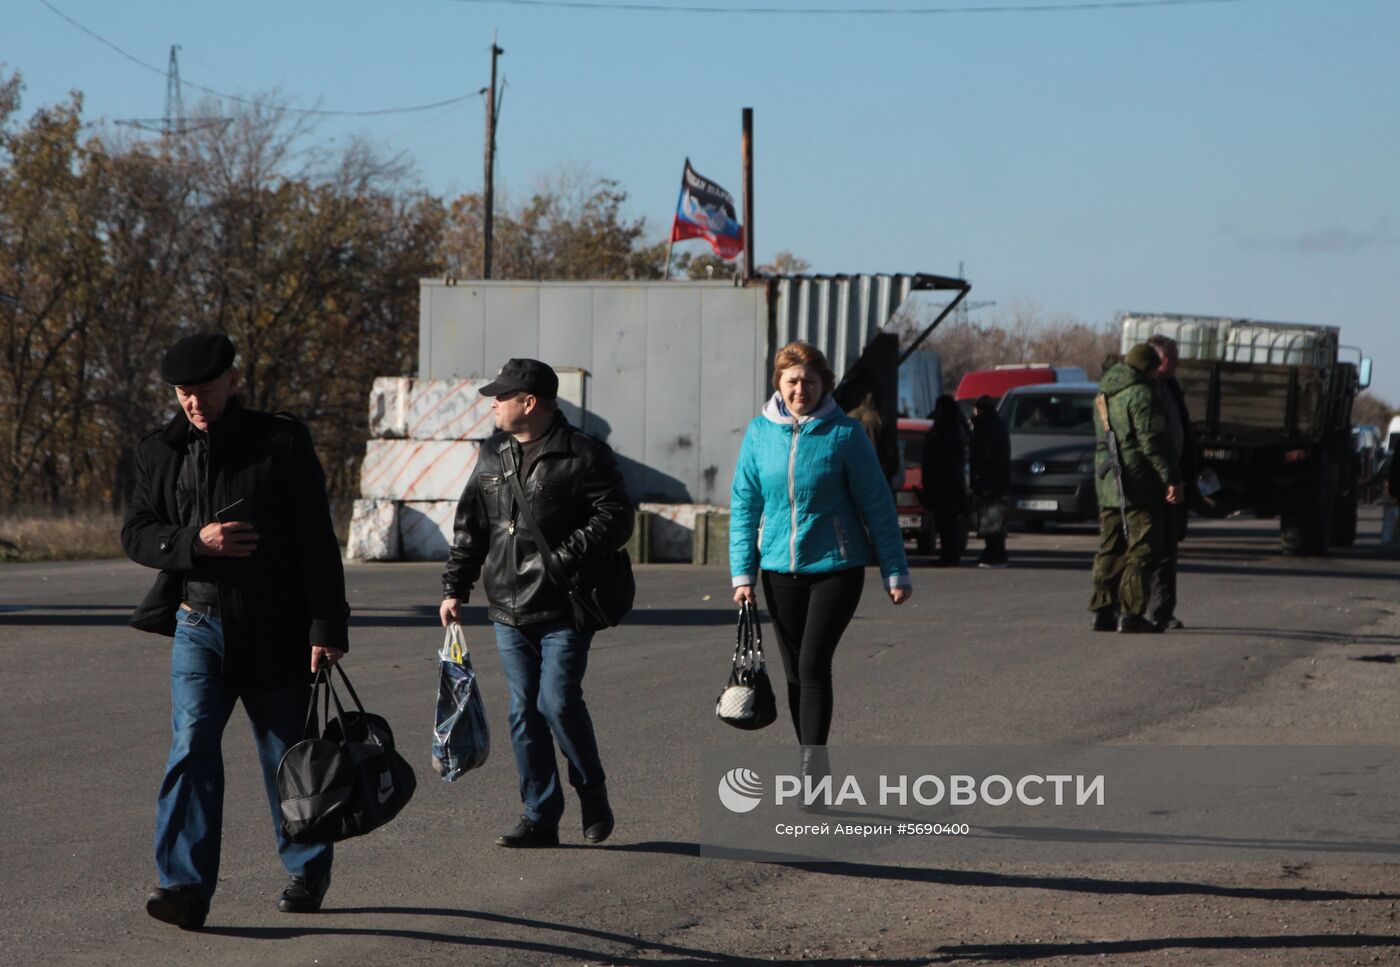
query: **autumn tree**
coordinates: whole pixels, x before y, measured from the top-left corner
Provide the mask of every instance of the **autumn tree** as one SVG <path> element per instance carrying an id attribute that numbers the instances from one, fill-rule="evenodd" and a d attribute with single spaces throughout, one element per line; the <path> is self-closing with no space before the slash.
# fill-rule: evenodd
<path id="1" fill-rule="evenodd" d="M 92 316 L 85 289 L 90 283 L 89 268 L 99 249 L 83 177 L 85 149 L 79 144 L 81 98 L 75 95 L 68 103 L 37 111 L 25 126 L 13 123 L 20 104 L 20 77 L 0 78 L 0 291 L 16 301 L 0 304 L 0 492 L 11 507 L 23 501 L 58 502 L 73 485 L 78 469 L 74 458 L 83 452 L 84 334 Z"/>
<path id="2" fill-rule="evenodd" d="M 664 269 L 665 243 L 646 244 L 646 219 L 631 219 L 624 213 L 628 195 L 615 180 L 592 177 L 582 170 L 565 170 L 541 181 L 525 203 L 511 206 L 508 199 L 499 199 L 493 219 L 493 277 L 500 279 L 660 279 Z M 465 194 L 450 202 L 444 227 L 442 253 L 448 274 L 477 279 L 482 272 L 484 243 L 484 200 L 480 194 Z"/>

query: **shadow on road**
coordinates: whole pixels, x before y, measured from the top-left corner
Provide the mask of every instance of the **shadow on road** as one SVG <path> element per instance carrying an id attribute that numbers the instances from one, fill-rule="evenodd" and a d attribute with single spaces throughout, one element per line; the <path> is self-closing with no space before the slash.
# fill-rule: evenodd
<path id="1" fill-rule="evenodd" d="M 358 936 L 389 937 L 511 951 L 529 955 L 571 958 L 580 961 L 649 967 L 653 965 L 736 965 L 752 963 L 752 959 L 727 953 L 646 940 L 637 936 L 522 917 L 450 908 L 381 906 L 333 909 L 325 907 L 317 917 L 318 921 L 335 916 L 403 916 L 469 921 L 513 927 L 525 931 L 550 931 L 634 950 L 639 954 L 626 954 L 559 943 L 420 930 L 370 927 L 309 926 L 305 927 L 205 927 L 201 933 L 257 940 L 282 940 L 305 936 Z M 912 967 L 928 963 L 928 957 L 892 959 L 825 959 L 804 957 L 795 959 L 763 959 L 764 964 L 851 967 L 858 964 L 876 967 Z"/>
<path id="2" fill-rule="evenodd" d="M 1343 900 L 1371 900 L 1385 902 L 1400 900 L 1400 893 L 1360 893 L 1349 891 L 1294 888 L 1233 886 L 1177 881 L 1142 881 L 1104 878 L 995 873 L 972 870 L 953 870 L 832 861 L 771 863 L 757 853 L 753 860 L 824 875 L 981 888 L 1054 890 L 1079 893 L 1148 896 L 1206 896 L 1233 899 L 1327 902 Z M 612 851 L 700 856 L 700 846 L 693 843 L 656 841 L 601 847 Z M 735 859 L 741 858 L 742 851 L 729 851 Z M 1400 945 L 1399 936 L 1393 942 Z"/>
<path id="3" fill-rule="evenodd" d="M 961 945 L 936 948 L 937 957 L 931 963 L 950 963 L 984 961 L 1031 960 L 1068 956 L 1095 957 L 1177 949 L 1216 950 L 1278 950 L 1323 949 L 1350 950 L 1400 947 L 1400 937 L 1380 935 L 1309 935 L 1168 937 L 1115 941 L 1095 941 L 1033 944 Z"/>

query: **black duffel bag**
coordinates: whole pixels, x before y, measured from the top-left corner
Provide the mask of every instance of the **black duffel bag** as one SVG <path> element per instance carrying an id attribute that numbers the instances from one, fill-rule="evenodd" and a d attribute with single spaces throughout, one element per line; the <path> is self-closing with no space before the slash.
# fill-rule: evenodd
<path id="1" fill-rule="evenodd" d="M 385 718 L 366 712 L 343 669 L 335 666 L 355 707 L 347 713 L 334 686 L 330 670 L 324 666 L 315 673 L 303 739 L 287 750 L 278 767 L 277 781 L 283 831 L 296 843 L 332 843 L 367 833 L 391 821 L 411 799 L 416 788 L 416 776 L 407 761 L 395 750 L 392 732 Z M 314 735 L 318 695 L 322 698 L 324 726 L 319 736 Z"/>

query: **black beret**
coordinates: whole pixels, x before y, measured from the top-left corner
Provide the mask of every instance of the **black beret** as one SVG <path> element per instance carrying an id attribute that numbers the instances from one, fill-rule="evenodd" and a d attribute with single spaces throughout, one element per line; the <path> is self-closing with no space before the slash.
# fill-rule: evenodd
<path id="1" fill-rule="evenodd" d="M 493 381 L 479 390 L 480 396 L 495 397 L 508 392 L 521 391 L 544 399 L 553 400 L 558 396 L 558 378 L 554 370 L 547 364 L 538 360 L 526 358 L 512 358 L 507 361 Z"/>
<path id="2" fill-rule="evenodd" d="M 233 343 L 225 334 L 214 332 L 202 332 L 184 338 L 175 343 L 166 353 L 161 363 L 160 374 L 164 381 L 175 386 L 193 386 L 207 383 L 219 377 L 233 365 L 235 354 Z"/>

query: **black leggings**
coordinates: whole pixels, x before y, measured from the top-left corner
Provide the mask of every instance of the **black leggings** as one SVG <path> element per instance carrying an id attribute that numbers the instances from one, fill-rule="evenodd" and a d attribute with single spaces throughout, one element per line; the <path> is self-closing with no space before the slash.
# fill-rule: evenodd
<path id="1" fill-rule="evenodd" d="M 775 631 L 787 680 L 789 709 L 801 745 L 826 745 L 829 734 L 833 708 L 832 663 L 835 650 L 857 607 L 864 585 L 864 567 L 807 575 L 763 572 L 762 581 L 766 603 Z"/>

